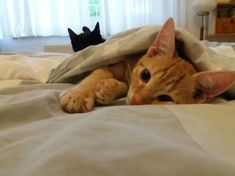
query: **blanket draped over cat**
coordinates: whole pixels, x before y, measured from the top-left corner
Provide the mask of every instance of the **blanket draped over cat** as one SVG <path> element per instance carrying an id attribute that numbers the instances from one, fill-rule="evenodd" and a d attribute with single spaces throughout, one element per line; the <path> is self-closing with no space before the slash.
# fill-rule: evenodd
<path id="1" fill-rule="evenodd" d="M 87 73 L 101 66 L 109 65 L 115 63 L 119 62 L 121 60 L 125 59 L 125 56 L 130 55 L 146 52 L 149 47 L 153 42 L 162 27 L 158 25 L 148 25 L 150 26 L 145 26 L 128 30 L 117 34 L 111 37 L 105 42 L 98 45 L 94 45 L 84 49 L 79 52 L 73 54 L 59 65 L 57 68 L 52 71 L 49 78 L 47 82 L 50 83 L 75 83 L 83 79 L 86 74 Z M 202 71 L 235 70 L 235 63 L 233 58 L 223 55 L 216 53 L 204 45 L 189 32 L 182 28 L 176 26 L 175 31 L 175 37 L 177 41 L 180 41 L 182 49 L 184 53 L 184 59 L 189 60 L 194 66 L 198 71 Z M 235 97 L 235 88 L 229 89 L 230 96 Z"/>
<path id="2" fill-rule="evenodd" d="M 63 110 L 74 113 L 75 112 L 87 112 L 92 110 L 96 103 L 105 104 L 105 105 L 112 104 L 114 100 L 127 95 L 127 103 L 136 105 L 147 104 L 181 104 L 204 103 L 208 103 L 216 96 L 224 92 L 233 85 L 235 78 L 235 71 L 196 71 L 196 68 L 187 60 L 180 57 L 175 46 L 175 27 L 173 18 L 169 18 L 161 28 L 159 32 L 145 52 L 134 56 L 126 56 L 118 63 L 97 68 L 87 77 L 72 88 L 62 92 L 60 96 L 60 104 Z"/>

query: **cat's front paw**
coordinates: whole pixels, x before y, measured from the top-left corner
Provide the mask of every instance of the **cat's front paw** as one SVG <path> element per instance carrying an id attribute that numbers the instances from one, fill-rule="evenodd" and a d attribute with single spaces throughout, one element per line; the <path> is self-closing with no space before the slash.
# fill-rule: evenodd
<path id="1" fill-rule="evenodd" d="M 101 104 L 108 105 L 106 104 L 111 104 L 113 101 L 115 97 L 115 95 L 112 89 L 113 85 L 108 82 L 108 80 L 102 79 L 104 80 L 100 80 L 97 84 L 95 90 L 96 98 L 96 102 L 100 103 Z"/>
<path id="2" fill-rule="evenodd" d="M 96 102 L 97 102 L 101 104 L 107 105 L 112 103 L 115 99 L 122 96 L 126 94 L 127 90 L 127 86 L 124 83 L 112 78 L 108 79 L 104 79 L 99 81 L 96 85 L 95 91 L 96 97 Z"/>
<path id="3" fill-rule="evenodd" d="M 63 91 L 60 95 L 60 97 L 59 99 L 61 108 L 65 111 L 71 113 L 88 112 L 92 110 L 94 106 L 94 97 L 92 96 L 88 93 L 79 91 L 80 90 L 72 89 L 71 89 Z"/>

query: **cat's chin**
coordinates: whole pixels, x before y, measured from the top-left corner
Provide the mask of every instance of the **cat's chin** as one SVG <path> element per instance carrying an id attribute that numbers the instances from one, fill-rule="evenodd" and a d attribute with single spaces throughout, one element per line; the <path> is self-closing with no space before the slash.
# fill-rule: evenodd
<path id="1" fill-rule="evenodd" d="M 126 100 L 127 104 L 130 105 L 138 105 L 151 104 L 166 105 L 172 105 L 176 104 L 175 102 L 171 101 L 159 101 L 159 97 L 154 97 L 148 101 L 145 101 L 136 95 L 132 96 L 128 96 Z"/>
<path id="2" fill-rule="evenodd" d="M 162 105 L 175 105 L 176 103 L 171 101 L 167 102 L 162 102 L 154 100 L 150 103 L 148 104 Z"/>
<path id="3" fill-rule="evenodd" d="M 173 101 L 161 101 L 159 100 L 159 96 L 155 97 L 153 97 L 150 103 L 145 103 L 148 104 L 153 104 L 166 105 L 172 105 L 177 104 Z"/>

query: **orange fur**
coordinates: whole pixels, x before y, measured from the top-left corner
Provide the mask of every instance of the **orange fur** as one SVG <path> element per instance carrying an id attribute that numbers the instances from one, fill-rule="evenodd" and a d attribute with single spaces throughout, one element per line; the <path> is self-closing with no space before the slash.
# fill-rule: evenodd
<path id="1" fill-rule="evenodd" d="M 175 49 L 175 40 L 174 21 L 170 18 L 164 25 L 153 43 L 149 48 L 146 54 L 142 56 L 134 56 L 125 58 L 123 61 L 116 64 L 100 68 L 94 71 L 87 77 L 77 85 L 70 89 L 63 91 L 60 96 L 60 102 L 61 108 L 70 113 L 79 112 L 87 112 L 92 110 L 96 102 L 107 105 L 112 103 L 116 99 L 127 95 L 127 104 L 176 104 L 199 103 L 204 103 L 208 102 L 214 97 L 223 92 L 232 85 L 235 79 L 235 72 L 203 72 L 197 73 L 193 66 L 185 60 L 179 57 Z"/>

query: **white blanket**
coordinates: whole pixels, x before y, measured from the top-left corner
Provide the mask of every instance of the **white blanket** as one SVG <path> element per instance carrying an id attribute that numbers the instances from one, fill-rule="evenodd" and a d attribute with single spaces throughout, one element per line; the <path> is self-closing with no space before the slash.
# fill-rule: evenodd
<path id="1" fill-rule="evenodd" d="M 118 61 L 120 55 L 136 52 L 138 48 L 146 47 L 151 43 L 152 37 L 156 35 L 156 29 L 151 26 L 145 29 L 133 30 L 115 36 L 105 44 L 89 48 L 72 56 L 64 61 L 54 70 L 49 79 L 54 84 L 26 85 L 13 88 L 0 89 L 0 175 L 7 176 L 78 176 L 130 176 L 231 176 L 235 176 L 235 100 L 229 101 L 216 101 L 210 104 L 174 105 L 141 105 L 137 106 L 113 105 L 95 108 L 92 112 L 80 114 L 68 114 L 62 111 L 58 102 L 58 96 L 62 89 L 68 88 L 72 84 L 57 83 L 67 81 L 72 77 L 93 69 L 101 65 Z M 184 48 L 188 48 L 190 59 L 202 70 L 235 68 L 232 58 L 217 54 L 203 46 L 188 33 L 179 33 L 177 35 L 178 39 L 182 39 L 185 43 Z M 125 38 L 128 32 L 132 34 L 129 38 Z M 134 46 L 129 44 L 133 42 L 138 44 Z M 141 32 L 145 37 L 138 36 Z M 126 43 L 127 39 L 131 42 Z M 119 43 L 116 46 L 115 41 Z"/>
<path id="2" fill-rule="evenodd" d="M 47 80 L 50 73 L 52 69 L 58 66 L 63 60 L 69 56 L 69 54 L 61 54 L 37 53 L 31 54 L 33 53 L 1 53 L 0 56 L 0 88 L 12 87 L 20 85 L 20 83 L 24 80 L 34 80 L 42 83 L 46 83 Z"/>
<path id="3" fill-rule="evenodd" d="M 84 76 L 83 73 L 93 70 L 100 66 L 112 64 L 120 61 L 126 58 L 125 56 L 133 54 L 142 53 L 146 51 L 152 43 L 156 37 L 158 33 L 162 26 L 145 26 L 145 27 L 133 29 L 116 35 L 112 37 L 104 43 L 94 46 L 89 47 L 85 49 L 80 52 L 74 54 L 63 62 L 55 69 L 54 69 L 49 78 L 48 82 L 52 83 L 55 82 L 71 82 L 78 81 Z M 217 53 L 207 47 L 200 42 L 190 33 L 181 28 L 176 28 L 176 37 L 177 41 L 181 44 L 180 48 L 181 52 L 184 56 L 184 59 L 188 60 L 193 63 L 197 70 L 201 71 L 218 70 L 235 70 L 235 61 L 234 57 L 227 56 L 219 53 Z M 228 90 L 229 95 L 235 98 L 235 85 Z"/>
<path id="4" fill-rule="evenodd" d="M 137 176 L 141 176 L 145 175 L 150 176 L 180 176 L 184 175 L 195 176 L 235 176 L 235 140 L 234 136 L 235 132 L 235 125 L 234 110 L 235 102 L 225 103 L 214 105 L 183 105 L 161 106 L 146 105 L 144 106 L 111 106 L 103 108 L 99 108 L 89 113 L 81 114 L 63 114 L 55 104 L 56 100 L 47 94 L 51 98 L 50 104 L 46 104 L 48 110 L 41 110 L 46 115 L 35 118 L 22 118 L 24 124 L 29 124 L 9 130 L 5 130 L 0 133 L 0 175 L 8 176 L 12 175 L 35 176 L 62 176 L 75 175 L 103 176 L 118 175 L 127 176 L 132 175 Z M 42 102 L 46 94 L 41 92 L 37 97 L 39 111 Z M 48 115 L 56 118 L 47 119 L 41 120 Z M 37 122 L 31 122 L 36 120 L 42 119 Z M 16 120 L 11 122 L 16 124 Z M 31 94 L 32 98 L 36 97 Z M 32 113 L 30 109 L 28 113 Z M 23 108 L 22 111 L 27 109 Z"/>

